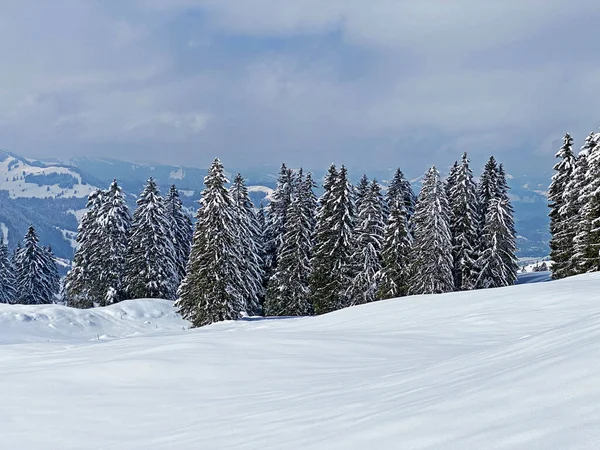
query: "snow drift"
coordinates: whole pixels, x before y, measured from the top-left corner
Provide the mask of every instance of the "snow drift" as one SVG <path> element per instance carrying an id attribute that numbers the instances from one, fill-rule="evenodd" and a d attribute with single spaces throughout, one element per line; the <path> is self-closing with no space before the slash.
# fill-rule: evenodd
<path id="1" fill-rule="evenodd" d="M 134 301 L 99 310 L 81 312 L 53 307 L 3 307 L 0 322 L 4 342 L 15 332 L 21 344 L 0 346 L 0 434 L 3 448 L 51 449 L 276 449 L 446 449 L 467 450 L 494 449 L 597 449 L 600 441 L 600 273 L 567 280 L 466 293 L 412 297 L 380 302 L 312 318 L 248 320 L 222 323 L 200 329 L 183 331 L 169 304 L 162 301 Z M 92 337 L 100 331 L 122 337 L 145 331 L 151 334 L 99 342 Z M 47 315 L 49 320 L 18 321 L 16 314 Z M 41 323 L 67 329 L 75 323 L 71 340 L 68 332 L 48 331 Z M 89 317 L 97 324 L 94 330 L 85 329 Z M 120 320 L 119 308 L 134 312 Z"/>

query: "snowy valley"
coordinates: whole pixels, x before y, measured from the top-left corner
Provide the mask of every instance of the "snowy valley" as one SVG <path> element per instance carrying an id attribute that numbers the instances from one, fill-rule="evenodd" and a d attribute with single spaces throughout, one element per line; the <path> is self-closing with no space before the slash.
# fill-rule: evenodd
<path id="1" fill-rule="evenodd" d="M 350 308 L 318 317 L 241 320 L 191 330 L 175 313 L 169 301 L 136 300 L 84 311 L 55 306 L 0 305 L 0 398 L 2 448 L 49 449 L 207 449 L 322 449 L 501 450 L 595 449 L 600 439 L 600 389 L 596 376 L 600 368 L 599 274 L 590 274 L 553 282 L 462 293 L 407 297 Z"/>

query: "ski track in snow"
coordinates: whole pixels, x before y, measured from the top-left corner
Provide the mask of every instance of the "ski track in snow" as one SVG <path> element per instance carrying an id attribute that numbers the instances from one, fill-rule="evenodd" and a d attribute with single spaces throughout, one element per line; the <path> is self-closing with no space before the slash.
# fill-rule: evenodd
<path id="1" fill-rule="evenodd" d="M 600 273 L 560 281 L 465 293 L 402 298 L 351 308 L 317 318 L 251 319 L 191 330 L 175 315 L 171 302 L 156 300 L 135 300 L 104 308 L 80 311 L 57 306 L 0 306 L 0 414 L 2 449 L 149 449 L 322 449 L 326 450 L 373 449 L 539 450 L 600 448 Z"/>

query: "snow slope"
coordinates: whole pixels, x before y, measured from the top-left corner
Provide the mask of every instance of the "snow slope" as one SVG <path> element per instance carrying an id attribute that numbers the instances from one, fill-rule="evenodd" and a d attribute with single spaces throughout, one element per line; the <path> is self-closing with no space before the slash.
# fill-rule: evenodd
<path id="1" fill-rule="evenodd" d="M 0 434 L 3 448 L 12 449 L 202 449 L 320 449 L 501 450 L 600 449 L 600 273 L 559 281 L 468 293 L 413 297 L 380 302 L 313 318 L 248 320 L 222 323 L 196 330 L 177 331 L 182 323 L 170 319 L 169 305 L 161 301 L 135 301 L 101 310 L 80 312 L 53 307 L 39 307 L 39 313 L 63 319 L 14 323 L 14 313 L 36 314 L 35 308 L 3 307 L 0 317 L 0 331 L 10 322 L 13 329 L 1 333 L 4 340 L 17 333 L 16 342 L 32 342 L 0 346 Z M 89 338 L 102 329 L 117 337 L 148 330 L 150 334 L 98 342 Z M 47 331 L 44 324 L 52 323 L 63 328 L 71 320 L 77 324 L 70 340 L 67 332 Z M 118 308 L 142 312 L 140 318 L 120 321 Z M 93 332 L 88 332 L 82 319 L 87 313 L 98 318 Z M 159 330 L 143 326 L 145 319 L 161 324 Z M 157 310 L 159 318 L 147 319 Z"/>

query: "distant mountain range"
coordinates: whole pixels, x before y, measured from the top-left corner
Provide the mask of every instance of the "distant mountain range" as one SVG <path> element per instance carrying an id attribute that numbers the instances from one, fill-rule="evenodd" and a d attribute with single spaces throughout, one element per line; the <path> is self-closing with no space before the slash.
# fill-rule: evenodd
<path id="1" fill-rule="evenodd" d="M 78 222 L 84 212 L 87 195 L 95 188 L 106 188 L 115 177 L 128 195 L 132 211 L 135 206 L 136 197 L 149 177 L 153 176 L 165 193 L 172 183 L 179 188 L 183 202 L 190 214 L 195 214 L 207 169 L 165 165 L 137 164 L 118 160 L 106 159 L 76 158 L 68 162 L 34 160 L 0 150 L 0 231 L 8 241 L 9 247 L 14 248 L 31 223 L 35 226 L 44 245 L 50 245 L 66 267 L 73 255 Z M 531 175 L 511 173 L 509 179 L 518 235 L 519 257 L 543 257 L 548 254 L 548 210 L 545 190 L 550 180 L 550 173 Z M 265 166 L 260 168 L 238 169 L 245 178 L 255 205 L 268 202 L 268 196 L 275 186 L 279 166 Z M 368 172 L 368 177 L 379 179 L 384 186 L 394 172 L 394 168 Z M 420 185 L 420 177 L 413 181 L 413 189 L 418 192 Z M 319 181 L 326 171 L 314 171 L 315 178 Z M 362 174 L 351 174 L 355 180 Z M 238 171 L 230 168 L 230 176 Z"/>

